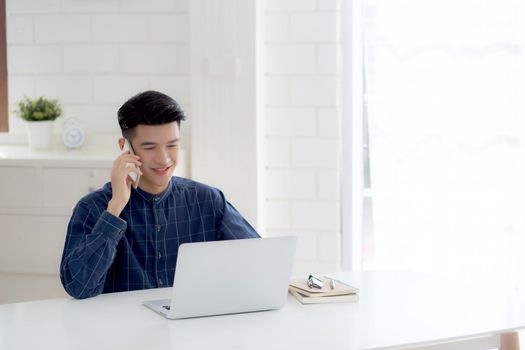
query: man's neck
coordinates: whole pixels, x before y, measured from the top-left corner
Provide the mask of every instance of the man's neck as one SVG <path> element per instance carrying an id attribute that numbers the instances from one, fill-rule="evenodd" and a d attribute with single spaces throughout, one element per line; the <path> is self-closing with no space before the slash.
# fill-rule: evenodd
<path id="1" fill-rule="evenodd" d="M 168 188 L 169 184 L 169 181 L 167 185 L 162 187 L 151 185 L 147 183 L 145 185 L 142 181 L 142 183 L 139 183 L 139 188 L 143 191 L 150 194 L 155 195 L 157 195 L 163 192 Z"/>

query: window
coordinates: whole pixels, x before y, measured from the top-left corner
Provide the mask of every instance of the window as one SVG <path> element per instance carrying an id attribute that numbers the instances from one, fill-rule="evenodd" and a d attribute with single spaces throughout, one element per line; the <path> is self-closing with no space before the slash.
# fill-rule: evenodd
<path id="1" fill-rule="evenodd" d="M 525 273 L 525 256 L 521 251 L 525 244 L 525 7 L 519 0 L 478 1 L 470 0 L 369 0 L 362 2 L 362 46 L 352 42 L 353 52 L 363 52 L 362 105 L 362 139 L 366 147 L 359 171 L 363 174 L 361 199 L 362 217 L 362 261 L 364 269 L 395 268 L 427 271 L 459 279 L 483 279 L 493 281 L 512 293 L 523 285 Z M 370 189 L 365 189 L 367 151 L 369 151 Z"/>

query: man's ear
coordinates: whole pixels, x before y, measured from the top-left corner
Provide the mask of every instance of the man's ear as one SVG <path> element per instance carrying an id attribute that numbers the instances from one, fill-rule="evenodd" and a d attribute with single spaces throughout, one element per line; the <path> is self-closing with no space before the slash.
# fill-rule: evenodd
<path id="1" fill-rule="evenodd" d="M 125 139 L 121 137 L 120 139 L 119 137 L 118 143 L 120 150 L 123 150 L 125 141 Z"/>

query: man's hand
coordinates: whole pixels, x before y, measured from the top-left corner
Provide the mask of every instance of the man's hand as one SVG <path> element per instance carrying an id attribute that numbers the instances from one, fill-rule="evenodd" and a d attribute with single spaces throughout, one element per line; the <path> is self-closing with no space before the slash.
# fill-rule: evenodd
<path id="1" fill-rule="evenodd" d="M 141 166 L 140 157 L 129 153 L 129 151 L 125 151 L 114 161 L 111 173 L 112 197 L 108 204 L 107 211 L 113 215 L 118 217 L 129 200 L 131 192 L 132 179 L 127 174 L 134 172 L 143 175 L 139 167 Z M 132 163 L 136 165 L 136 167 L 126 167 L 126 163 Z"/>

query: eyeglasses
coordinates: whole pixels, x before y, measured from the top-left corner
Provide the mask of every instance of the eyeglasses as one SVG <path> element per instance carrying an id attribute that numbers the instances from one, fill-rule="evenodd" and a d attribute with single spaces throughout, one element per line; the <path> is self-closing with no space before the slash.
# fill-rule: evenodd
<path id="1" fill-rule="evenodd" d="M 309 275 L 309 276 L 306 281 L 309 288 L 313 288 L 322 289 L 323 287 L 323 283 L 319 278 L 312 276 L 314 275 Z"/>

